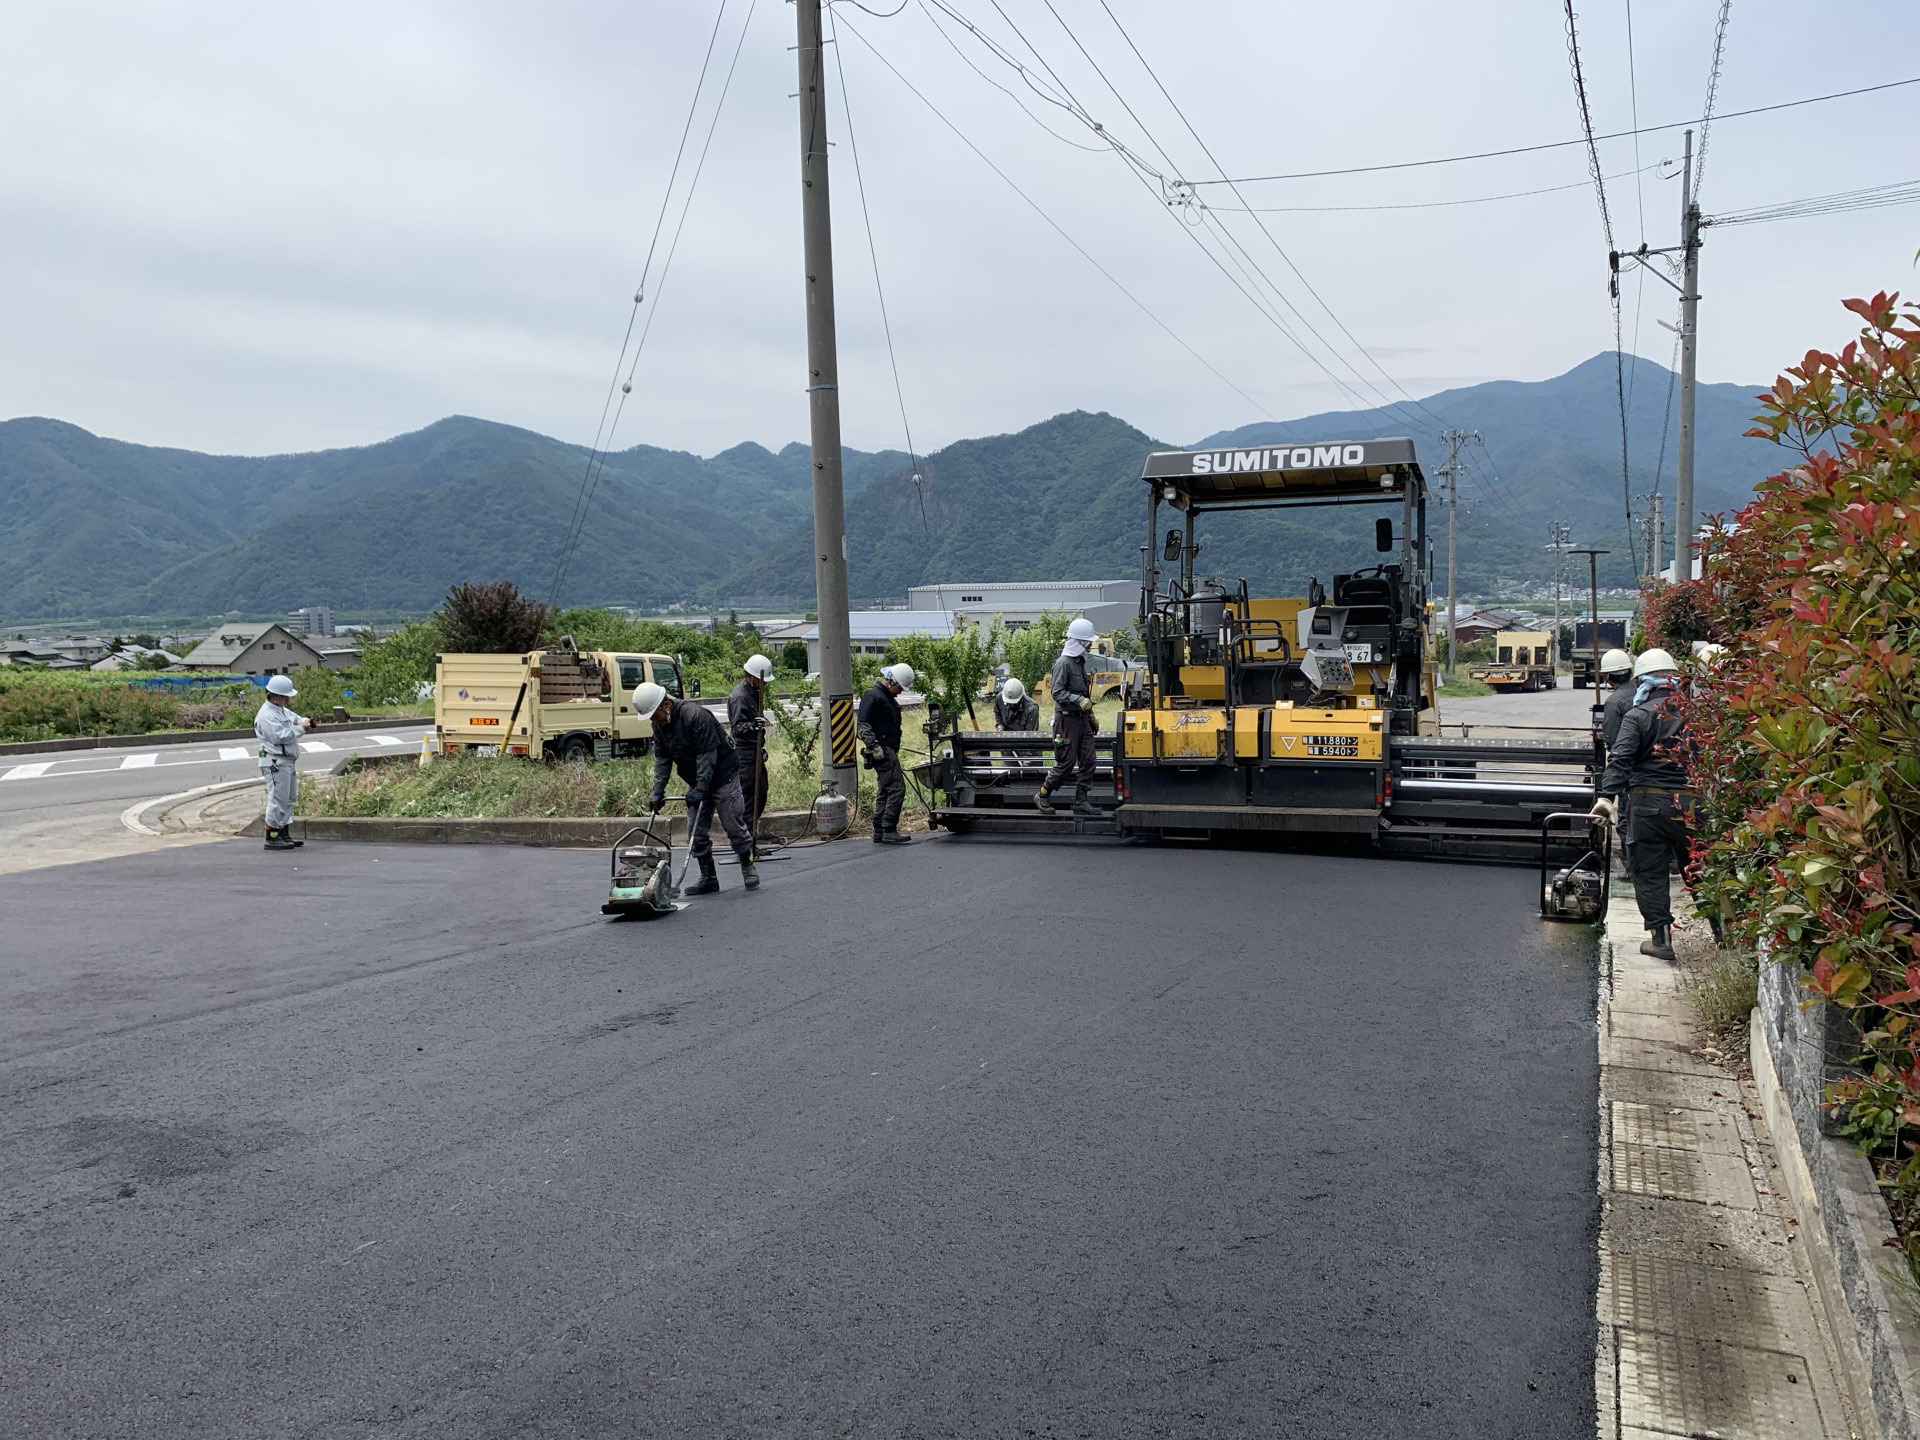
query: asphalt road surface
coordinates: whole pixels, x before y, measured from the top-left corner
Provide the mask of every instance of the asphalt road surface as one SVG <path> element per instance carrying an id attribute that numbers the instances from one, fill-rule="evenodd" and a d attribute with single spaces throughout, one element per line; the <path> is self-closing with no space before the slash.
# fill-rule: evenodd
<path id="1" fill-rule="evenodd" d="M 119 822 L 120 814 L 140 802 L 223 781 L 258 780 L 257 742 L 249 738 L 191 744 L 131 743 L 123 747 L 0 755 L 0 873 L 150 850 L 153 842 L 129 832 Z M 404 720 L 380 729 L 328 731 L 302 742 L 301 771 L 327 768 L 345 752 L 417 751 L 428 725 Z"/>
<path id="2" fill-rule="evenodd" d="M 603 920 L 604 859 L 595 853 L 335 844 L 277 856 L 238 840 L 0 879 L 0 1435 L 56 1437 L 1003 1436 L 1591 1437 L 1594 1429 L 1595 1147 L 1594 943 L 1589 931 L 1539 923 L 1529 871 L 1238 850 L 942 839 L 889 851 L 857 841 L 788 852 L 756 894 L 735 888 L 651 923 Z"/>
<path id="3" fill-rule="evenodd" d="M 1440 699 L 1440 719 L 1445 735 L 1459 735 L 1463 725 L 1469 735 L 1493 736 L 1538 734 L 1549 728 L 1583 736 L 1590 733 L 1590 707 L 1608 692 L 1573 688 L 1570 677 L 1562 676 L 1559 688 L 1533 693 L 1498 693 L 1491 695 Z"/>

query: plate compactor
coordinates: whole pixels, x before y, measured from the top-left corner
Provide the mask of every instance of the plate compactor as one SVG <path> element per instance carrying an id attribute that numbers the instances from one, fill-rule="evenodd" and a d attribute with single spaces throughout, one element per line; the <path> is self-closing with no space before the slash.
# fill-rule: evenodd
<path id="1" fill-rule="evenodd" d="M 673 912 L 679 892 L 672 873 L 672 844 L 655 830 L 651 820 L 622 834 L 611 847 L 611 878 L 608 898 L 601 908 L 603 915 L 651 918 Z M 640 836 L 638 844 L 628 843 Z"/>

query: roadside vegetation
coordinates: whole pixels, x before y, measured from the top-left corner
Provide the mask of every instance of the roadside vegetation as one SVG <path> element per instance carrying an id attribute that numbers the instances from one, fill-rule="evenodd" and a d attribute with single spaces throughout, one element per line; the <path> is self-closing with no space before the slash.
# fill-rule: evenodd
<path id="1" fill-rule="evenodd" d="M 1911 1264 L 1920 1264 L 1920 707 L 1914 701 L 1920 652 L 1920 308 L 1884 294 L 1846 304 L 1865 324 L 1859 338 L 1836 354 L 1811 352 L 1762 398 L 1765 413 L 1753 433 L 1798 452 L 1788 469 L 1766 481 L 1732 522 L 1711 525 L 1706 576 L 1653 591 L 1647 606 L 1648 637 L 1681 655 L 1695 639 L 1726 645 L 1729 653 L 1694 685 L 1689 725 L 1701 803 L 1692 877 L 1695 893 L 1731 943 L 1801 972 L 1810 998 L 1847 1009 L 1863 1039 L 1853 1075 L 1833 1090 L 1830 1103 L 1875 1165 Z"/>

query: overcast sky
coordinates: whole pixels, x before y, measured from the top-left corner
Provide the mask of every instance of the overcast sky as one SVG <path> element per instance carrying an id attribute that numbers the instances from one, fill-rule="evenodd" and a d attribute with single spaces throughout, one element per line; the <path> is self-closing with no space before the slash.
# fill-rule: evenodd
<path id="1" fill-rule="evenodd" d="M 256 455 L 365 444 L 463 412 L 586 444 L 594 437 L 719 0 L 550 3 L 119 4 L 0 0 L 0 417 L 51 415 L 116 439 Z M 1361 394 L 1385 372 L 1414 395 L 1491 378 L 1548 378 L 1611 345 L 1601 224 L 1582 149 L 1243 187 L 1287 261 L 1218 184 L 1199 188 L 1215 215 L 1180 209 L 952 19 L 910 0 L 892 19 L 835 4 L 844 77 L 828 72 L 845 439 L 865 449 L 903 444 L 841 99 L 850 100 L 908 415 L 918 448 L 1019 428 L 1071 407 L 1110 411 L 1167 440 L 1353 404 L 1201 252 L 1223 224 L 1329 344 L 1280 311 L 1325 365 Z M 1233 177 L 1382 164 L 1574 138 L 1580 129 L 1560 9 L 1546 0 L 1396 1 L 1313 6 L 1269 0 L 1108 0 L 1186 118 Z M 730 0 L 640 317 L 654 321 L 615 440 L 711 452 L 807 438 L 793 6 L 774 1 Z M 1852 332 L 1841 297 L 1916 284 L 1920 206 L 1709 231 L 1703 253 L 1700 373 L 1705 381 L 1765 382 L 1813 345 L 1837 345 Z M 1703 184 L 1707 214 L 1913 177 L 1920 86 L 1715 124 Z M 1920 4 L 1741 0 L 1733 6 L 1717 114 L 1920 75 Z M 1048 81 L 1017 28 L 1094 120 L 1166 175 L 1211 180 L 1217 171 L 1096 0 L 943 0 Z M 1648 126 L 1701 114 L 1718 0 L 1645 0 L 1632 12 L 1638 116 Z M 1678 130 L 1602 143 L 1615 230 L 1623 245 L 1676 241 Z M 1628 129 L 1634 115 L 1624 0 L 1593 0 L 1580 9 L 1582 55 L 1597 131 Z M 1674 292 L 1655 280 L 1625 289 L 1629 346 L 1666 363 Z M 743 22 L 745 39 L 670 273 L 661 274 L 668 241 Z M 880 63 L 876 48 L 1112 276 L 1104 277 Z M 1435 209 L 1301 209 L 1415 204 L 1559 187 L 1527 198 Z"/>

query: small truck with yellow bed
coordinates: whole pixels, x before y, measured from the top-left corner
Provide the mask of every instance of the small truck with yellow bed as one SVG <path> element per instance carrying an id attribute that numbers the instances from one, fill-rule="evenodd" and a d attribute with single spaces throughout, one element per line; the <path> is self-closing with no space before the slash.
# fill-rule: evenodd
<path id="1" fill-rule="evenodd" d="M 1503 692 L 1531 692 L 1556 688 L 1557 682 L 1551 632 L 1543 631 L 1498 631 L 1495 636 L 1495 659 L 1490 662 L 1477 662 L 1468 667 L 1468 677 Z"/>
<path id="2" fill-rule="evenodd" d="M 651 749 L 651 719 L 633 712 L 633 691 L 643 683 L 658 683 L 676 700 L 683 696 L 683 668 L 675 656 L 579 650 L 563 640 L 560 647 L 517 654 L 450 653 L 436 657 L 434 733 L 443 754 L 486 748 L 501 754 L 572 761 L 644 755 Z"/>

